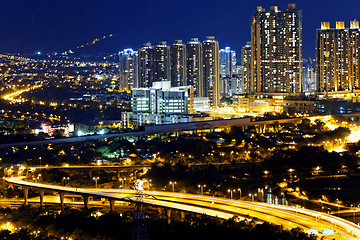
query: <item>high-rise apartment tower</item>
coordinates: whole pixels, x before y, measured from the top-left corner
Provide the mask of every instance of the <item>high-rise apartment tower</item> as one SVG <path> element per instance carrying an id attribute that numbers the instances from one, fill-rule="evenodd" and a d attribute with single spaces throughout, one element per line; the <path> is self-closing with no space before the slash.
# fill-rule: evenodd
<path id="1" fill-rule="evenodd" d="M 220 102 L 220 75 L 219 52 L 219 44 L 217 40 L 212 36 L 208 36 L 203 42 L 203 67 L 204 65 L 203 72 L 203 96 L 210 98 L 210 104 L 213 108 L 219 106 Z"/>
<path id="2" fill-rule="evenodd" d="M 176 40 L 171 46 L 170 50 L 171 62 L 171 82 L 173 87 L 183 86 L 186 85 L 186 46 L 187 45 L 183 44 L 182 40 Z"/>
<path id="3" fill-rule="evenodd" d="M 254 89 L 252 83 L 252 77 L 251 73 L 252 65 L 251 58 L 252 60 L 251 53 L 251 42 L 249 42 L 242 48 L 241 53 L 241 65 L 242 67 L 241 71 L 242 82 L 241 80 L 242 86 L 242 93 L 249 93 L 247 94 L 254 92 Z"/>
<path id="4" fill-rule="evenodd" d="M 316 79 L 317 91 L 321 92 L 336 91 L 348 91 L 360 88 L 360 66 L 359 68 L 360 60 L 360 36 L 359 21 L 352 21 L 350 24 L 350 28 L 345 28 L 344 22 L 336 22 L 336 28 L 330 28 L 330 22 L 325 22 L 321 23 L 321 29 L 317 29 L 316 40 L 316 61 L 317 65 L 316 70 L 317 70 Z"/>
<path id="5" fill-rule="evenodd" d="M 160 81 L 170 81 L 171 78 L 170 73 L 170 48 L 165 41 L 161 41 L 155 46 L 154 53 L 154 80 L 155 82 Z"/>
<path id="6" fill-rule="evenodd" d="M 194 87 L 194 95 L 197 97 L 202 97 L 203 95 L 203 72 L 202 49 L 202 45 L 198 38 L 192 38 L 186 45 L 186 57 L 187 85 L 190 85 Z"/>
<path id="7" fill-rule="evenodd" d="M 134 88 L 138 87 L 138 52 L 133 50 L 134 49 L 124 49 L 123 51 L 119 52 L 119 63 L 120 85 L 120 89 L 123 90 L 128 91 Z"/>
<path id="8" fill-rule="evenodd" d="M 302 15 L 301 10 L 295 8 L 295 4 L 289 4 L 288 10 L 278 10 L 278 6 L 272 6 L 270 12 L 266 12 L 262 7 L 258 7 L 252 18 L 251 37 L 252 69 L 251 74 L 254 94 L 263 92 L 270 93 L 297 93 L 301 92 L 302 71 Z"/>
<path id="9" fill-rule="evenodd" d="M 142 46 L 142 47 L 138 49 L 138 71 L 139 75 L 138 79 L 139 83 L 138 82 L 138 87 L 150 87 L 154 81 L 154 48 L 149 41 Z"/>

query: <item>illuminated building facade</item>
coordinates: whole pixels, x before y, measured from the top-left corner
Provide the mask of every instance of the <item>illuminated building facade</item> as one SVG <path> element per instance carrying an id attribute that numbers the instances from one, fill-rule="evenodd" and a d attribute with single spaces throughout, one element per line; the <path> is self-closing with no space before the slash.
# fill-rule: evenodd
<path id="1" fill-rule="evenodd" d="M 220 102 L 220 92 L 222 88 L 220 86 L 220 58 L 219 53 L 222 53 L 224 78 L 225 96 L 231 96 L 233 92 L 238 93 L 241 87 L 239 83 L 238 69 L 236 63 L 236 56 L 234 51 L 229 48 L 219 51 L 219 42 L 213 37 L 207 37 L 203 44 L 196 38 L 192 38 L 186 45 L 180 40 L 176 40 L 170 47 L 164 42 L 160 42 L 154 48 L 150 42 L 144 44 L 138 51 L 138 69 L 139 88 L 146 88 L 151 86 L 153 82 L 171 81 L 171 86 L 175 87 L 187 85 L 194 87 L 194 96 L 199 97 L 206 97 L 210 99 L 210 103 L 212 107 L 218 106 Z"/>
<path id="2" fill-rule="evenodd" d="M 314 67 L 312 66 L 305 66 L 307 67 L 303 67 L 303 76 L 302 91 L 305 92 L 309 92 L 316 91 L 316 83 L 315 85 L 316 79 L 316 72 Z"/>
<path id="3" fill-rule="evenodd" d="M 149 41 L 142 46 L 142 47 L 138 49 L 138 79 L 138 87 L 150 87 L 152 83 L 154 80 L 154 48 Z"/>
<path id="4" fill-rule="evenodd" d="M 196 97 L 202 97 L 203 95 L 203 72 L 202 49 L 202 45 L 198 38 L 192 38 L 186 45 L 186 71 L 187 85 L 190 85 L 194 87 L 194 93 Z"/>
<path id="5" fill-rule="evenodd" d="M 170 81 L 171 78 L 170 73 L 170 48 L 165 41 L 161 41 L 155 46 L 154 53 L 154 80 L 155 82 L 160 81 Z"/>
<path id="6" fill-rule="evenodd" d="M 302 15 L 301 10 L 295 8 L 295 4 L 289 4 L 288 9 L 280 11 L 277 6 L 272 6 L 270 12 L 266 12 L 262 7 L 257 7 L 257 12 L 253 14 L 251 32 L 251 48 L 252 66 L 251 74 L 253 93 L 297 93 L 301 92 L 302 70 Z"/>
<path id="7" fill-rule="evenodd" d="M 336 28 L 330 28 L 330 22 L 321 22 L 321 29 L 317 29 L 316 36 L 316 43 L 317 79 L 316 83 L 318 92 L 347 91 L 351 91 L 355 89 L 359 89 L 360 73 L 359 65 L 360 57 L 359 21 L 352 21 L 350 24 L 350 28 L 345 28 L 344 22 L 336 22 Z"/>
<path id="8" fill-rule="evenodd" d="M 172 86 L 175 87 L 182 86 L 186 85 L 186 46 L 187 45 L 183 44 L 182 40 L 175 40 L 175 41 L 171 46 L 170 50 L 171 62 L 171 78 Z"/>
<path id="9" fill-rule="evenodd" d="M 239 78 L 237 75 L 237 66 L 236 53 L 235 51 L 230 49 L 230 47 L 226 47 L 225 49 L 220 49 L 219 53 L 220 69 L 220 96 L 223 97 L 232 97 L 232 95 L 236 92 L 240 92 L 239 89 Z"/>
<path id="10" fill-rule="evenodd" d="M 123 51 L 119 52 L 119 63 L 120 85 L 120 89 L 123 90 L 128 91 L 134 88 L 138 87 L 138 53 L 132 49 L 124 49 Z"/>
<path id="11" fill-rule="evenodd" d="M 220 102 L 220 75 L 219 52 L 219 44 L 217 40 L 212 36 L 208 36 L 203 42 L 203 67 L 204 65 L 203 72 L 203 96 L 210 98 L 210 104 L 213 108 L 219 106 Z"/>
<path id="12" fill-rule="evenodd" d="M 220 80 L 220 93 L 221 97 L 231 97 L 235 95 L 240 94 L 242 93 L 241 74 L 240 75 L 236 74 L 238 75 L 233 75 L 230 77 L 221 77 Z"/>
<path id="13" fill-rule="evenodd" d="M 189 86 L 171 87 L 171 81 L 163 81 L 161 82 L 154 82 L 152 88 L 136 88 L 132 89 L 132 111 L 135 113 L 164 114 L 186 114 L 193 113 L 193 99 L 194 97 L 193 92 L 193 88 Z"/>
<path id="14" fill-rule="evenodd" d="M 251 71 L 252 67 L 251 56 L 251 42 L 249 42 L 242 48 L 241 53 L 241 76 L 242 82 L 241 80 L 242 86 L 242 93 L 249 93 L 247 94 L 254 92 L 254 89 L 252 83 L 253 83 L 252 78 Z"/>
<path id="15" fill-rule="evenodd" d="M 230 47 L 226 47 L 225 49 L 220 49 L 219 55 L 220 61 L 220 73 L 222 78 L 229 77 L 236 74 L 236 53 L 235 51 L 230 49 Z"/>
<path id="16" fill-rule="evenodd" d="M 157 124 L 178 122 L 183 121 L 180 115 L 185 115 L 194 113 L 194 95 L 192 86 L 187 86 L 171 87 L 171 81 L 163 81 L 159 82 L 154 82 L 152 88 L 136 88 L 132 89 L 132 101 L 131 99 L 132 113 L 126 119 L 135 118 L 139 126 L 145 123 L 153 123 Z"/>

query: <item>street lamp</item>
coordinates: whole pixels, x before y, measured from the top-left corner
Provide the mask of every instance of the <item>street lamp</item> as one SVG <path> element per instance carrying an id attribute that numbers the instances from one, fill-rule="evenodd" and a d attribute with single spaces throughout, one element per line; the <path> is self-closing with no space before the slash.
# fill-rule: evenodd
<path id="1" fill-rule="evenodd" d="M 169 182 L 172 186 L 172 190 L 174 193 L 175 188 L 175 184 L 177 184 L 177 182 L 173 182 L 171 181 Z"/>
<path id="2" fill-rule="evenodd" d="M 339 199 L 336 199 L 336 205 L 338 208 L 338 214 L 340 218 L 340 206 L 339 201 L 340 203 Z"/>
<path id="3" fill-rule="evenodd" d="M 234 190 L 228 189 L 228 191 L 230 194 L 230 199 L 234 198 L 233 197 L 233 192 L 236 192 L 235 188 Z"/>
<path id="4" fill-rule="evenodd" d="M 95 185 L 97 189 L 97 182 L 99 179 L 99 177 L 93 177 L 93 180 L 95 181 Z"/>
<path id="5" fill-rule="evenodd" d="M 201 195 L 203 195 L 203 190 L 205 186 L 206 188 L 206 185 L 198 185 L 198 188 L 200 188 Z"/>
<path id="6" fill-rule="evenodd" d="M 241 198 L 241 188 L 236 189 L 239 191 L 239 201 Z"/>
<path id="7" fill-rule="evenodd" d="M 305 196 L 302 197 L 303 203 L 303 208 L 305 208 L 305 206 L 306 194 L 303 190 L 302 194 Z"/>
<path id="8" fill-rule="evenodd" d="M 351 204 L 351 209 L 352 207 L 351 211 L 353 212 L 353 221 L 355 224 L 356 216 L 356 212 L 359 210 L 355 210 L 353 207 L 353 204 Z"/>
<path id="9" fill-rule="evenodd" d="M 127 179 L 125 178 L 120 178 L 119 181 L 121 181 L 121 186 L 119 187 L 124 188 L 125 188 L 124 181 Z"/>
<path id="10" fill-rule="evenodd" d="M 250 192 L 249 197 L 251 197 L 251 200 L 254 201 L 254 200 L 257 195 L 258 194 L 251 194 Z"/>
<path id="11" fill-rule="evenodd" d="M 63 177 L 62 180 L 63 185 L 65 186 L 66 184 L 66 180 L 70 181 L 68 180 L 71 178 L 67 177 Z"/>

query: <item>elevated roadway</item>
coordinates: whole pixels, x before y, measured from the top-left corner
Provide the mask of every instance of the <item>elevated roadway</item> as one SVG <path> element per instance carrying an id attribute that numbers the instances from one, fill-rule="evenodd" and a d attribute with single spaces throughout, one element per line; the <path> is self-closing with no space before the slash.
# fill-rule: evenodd
<path id="1" fill-rule="evenodd" d="M 63 166 L 33 166 L 28 168 L 32 169 L 36 169 L 40 170 L 41 169 L 45 169 L 49 170 L 50 169 L 69 170 L 112 170 L 131 169 L 147 169 L 151 168 L 151 165 L 134 165 L 132 166 L 120 165 L 75 165 L 67 165 Z"/>
<path id="2" fill-rule="evenodd" d="M 202 121 L 183 123 L 168 124 L 154 125 L 146 125 L 144 131 L 140 131 L 125 133 L 119 133 L 74 137 L 44 140 L 23 142 L 4 144 L 0 144 L 0 149 L 6 149 L 30 146 L 34 146 L 52 144 L 59 144 L 81 142 L 97 140 L 103 140 L 103 139 L 119 137 L 121 138 L 126 137 L 136 137 L 148 135 L 151 135 L 169 132 L 195 131 L 200 130 L 220 128 L 227 128 L 235 126 L 241 127 L 254 126 L 264 126 L 269 124 L 280 123 L 299 123 L 302 118 L 279 119 L 264 121 L 251 121 L 251 118 L 236 118 L 234 119 L 227 119 L 206 121 Z"/>
<path id="3" fill-rule="evenodd" d="M 58 192 L 60 196 L 61 204 L 64 205 L 64 194 L 73 194 L 83 196 L 85 206 L 87 206 L 89 196 L 104 198 L 109 199 L 111 209 L 115 201 L 139 202 L 168 209 L 174 209 L 182 211 L 208 215 L 224 219 L 228 219 L 234 216 L 238 216 L 241 220 L 250 217 L 275 224 L 282 225 L 286 228 L 302 227 L 305 231 L 314 228 L 320 231 L 324 229 L 336 229 L 338 236 L 342 239 L 358 239 L 360 236 L 360 228 L 356 224 L 340 218 L 326 214 L 306 209 L 280 205 L 243 201 L 238 201 L 208 196 L 188 194 L 165 192 L 148 191 L 138 192 L 134 190 L 100 189 L 94 189 L 74 188 L 24 181 L 24 177 L 12 177 L 5 180 L 12 185 L 20 186 L 24 189 L 25 195 L 25 204 L 27 201 L 27 189 L 32 188 L 41 191 L 49 191 Z M 143 196 L 140 199 L 139 195 Z"/>

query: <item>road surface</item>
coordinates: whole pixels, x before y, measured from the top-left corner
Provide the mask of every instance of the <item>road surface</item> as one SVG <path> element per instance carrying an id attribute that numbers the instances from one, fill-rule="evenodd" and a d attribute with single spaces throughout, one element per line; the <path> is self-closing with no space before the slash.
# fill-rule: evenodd
<path id="1" fill-rule="evenodd" d="M 14 185 L 25 187 L 86 196 L 93 196 L 121 201 L 139 202 L 140 201 L 146 204 L 200 214 L 204 214 L 224 219 L 228 219 L 234 216 L 239 216 L 240 219 L 245 219 L 247 216 L 275 224 L 282 225 L 287 228 L 301 227 L 306 231 L 312 228 L 319 230 L 326 229 L 334 229 L 341 235 L 341 239 L 358 239 L 360 236 L 360 227 L 353 223 L 338 217 L 306 209 L 287 206 L 245 201 L 238 201 L 227 199 L 208 196 L 167 192 L 146 191 L 138 192 L 134 190 L 102 189 L 89 189 L 65 187 L 47 184 L 24 181 L 24 177 L 10 177 L 5 180 Z M 143 196 L 140 199 L 139 195 Z"/>
<path id="2" fill-rule="evenodd" d="M 4 144 L 0 144 L 0 149 L 10 149 L 14 147 L 19 147 L 34 146 L 52 144 L 58 144 L 80 142 L 96 140 L 102 140 L 107 138 L 124 137 L 133 137 L 158 134 L 170 132 L 194 131 L 198 130 L 220 128 L 228 128 L 234 126 L 248 126 L 263 125 L 272 124 L 276 122 L 281 123 L 297 123 L 301 121 L 301 118 L 280 119 L 264 121 L 251 121 L 250 118 L 236 118 L 234 119 L 213 120 L 209 121 L 200 121 L 184 123 L 149 125 L 145 125 L 145 131 L 140 131 L 125 133 L 120 133 L 93 135 L 84 136 L 44 140 L 23 142 Z"/>

